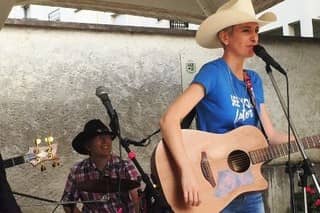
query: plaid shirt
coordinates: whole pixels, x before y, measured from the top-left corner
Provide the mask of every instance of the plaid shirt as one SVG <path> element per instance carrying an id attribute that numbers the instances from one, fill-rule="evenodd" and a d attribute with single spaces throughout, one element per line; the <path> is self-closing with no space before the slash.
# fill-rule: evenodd
<path id="1" fill-rule="evenodd" d="M 122 208 L 124 213 L 131 213 L 135 212 L 134 207 L 134 203 L 132 202 L 128 192 L 120 192 L 120 199 L 118 193 L 100 193 L 81 191 L 76 187 L 78 183 L 85 181 L 92 180 L 98 180 L 106 176 L 113 178 L 117 178 L 119 173 L 120 179 L 139 180 L 140 177 L 138 172 L 134 166 L 131 161 L 123 160 L 121 161 L 118 156 L 112 155 L 112 160 L 108 162 L 104 170 L 103 171 L 99 171 L 94 163 L 89 158 L 82 161 L 76 164 L 72 167 L 67 180 L 64 192 L 62 198 L 63 201 L 75 201 L 79 200 L 83 201 L 100 200 L 106 200 L 106 202 L 96 203 L 90 203 L 84 204 L 82 210 L 84 213 L 89 212 L 96 213 L 108 212 L 112 213 L 117 212 L 117 209 Z"/>

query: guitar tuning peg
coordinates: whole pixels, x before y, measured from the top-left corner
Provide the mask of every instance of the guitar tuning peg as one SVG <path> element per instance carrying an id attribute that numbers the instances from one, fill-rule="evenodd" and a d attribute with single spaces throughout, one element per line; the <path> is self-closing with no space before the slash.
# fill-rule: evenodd
<path id="1" fill-rule="evenodd" d="M 52 168 L 53 167 L 59 166 L 56 164 L 58 163 L 54 161 L 52 164 Z"/>
<path id="2" fill-rule="evenodd" d="M 52 167 L 56 167 L 60 166 L 60 162 L 57 160 L 56 160 L 52 163 Z"/>
<path id="3" fill-rule="evenodd" d="M 45 137 L 45 142 L 49 144 L 50 146 L 51 144 L 54 140 L 55 139 L 51 136 L 47 137 Z"/>
<path id="4" fill-rule="evenodd" d="M 48 142 L 51 143 L 54 141 L 54 138 L 51 136 L 48 137 Z"/>
<path id="5" fill-rule="evenodd" d="M 47 155 L 48 159 L 52 159 L 53 157 L 52 151 L 50 150 L 48 150 L 48 155 L 47 153 L 48 157 Z"/>
<path id="6" fill-rule="evenodd" d="M 41 139 L 40 138 L 37 138 L 37 140 L 36 138 L 34 142 L 36 146 L 37 144 L 37 146 L 41 143 Z"/>
<path id="7" fill-rule="evenodd" d="M 41 172 L 42 172 L 46 170 L 46 167 L 43 165 L 42 164 L 40 168 Z"/>
<path id="8" fill-rule="evenodd" d="M 33 153 L 39 153 L 39 144 L 41 143 L 41 139 L 40 138 L 36 138 L 34 141 L 34 142 L 36 146 L 33 151 Z"/>

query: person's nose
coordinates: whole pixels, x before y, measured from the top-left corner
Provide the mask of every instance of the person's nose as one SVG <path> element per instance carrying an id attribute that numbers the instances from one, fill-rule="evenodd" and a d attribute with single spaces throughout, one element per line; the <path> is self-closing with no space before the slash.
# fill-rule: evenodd
<path id="1" fill-rule="evenodd" d="M 112 141 L 110 136 L 108 135 L 101 135 L 101 137 L 100 137 L 102 142 L 105 143 L 111 143 Z"/>
<path id="2" fill-rule="evenodd" d="M 251 38 L 251 42 L 252 40 L 253 45 L 257 45 L 258 44 L 258 40 L 259 36 L 257 32 L 253 32 Z"/>

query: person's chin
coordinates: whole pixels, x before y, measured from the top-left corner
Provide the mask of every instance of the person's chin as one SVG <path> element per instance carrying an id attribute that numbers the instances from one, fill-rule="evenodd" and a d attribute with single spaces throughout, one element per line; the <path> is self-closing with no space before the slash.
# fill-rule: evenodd
<path id="1" fill-rule="evenodd" d="M 247 58 L 250 58 L 254 56 L 254 52 L 250 52 L 247 54 L 246 55 L 245 57 Z"/>
<path id="2" fill-rule="evenodd" d="M 106 150 L 102 151 L 100 155 L 103 156 L 107 157 L 111 155 L 111 154 L 110 150 Z"/>

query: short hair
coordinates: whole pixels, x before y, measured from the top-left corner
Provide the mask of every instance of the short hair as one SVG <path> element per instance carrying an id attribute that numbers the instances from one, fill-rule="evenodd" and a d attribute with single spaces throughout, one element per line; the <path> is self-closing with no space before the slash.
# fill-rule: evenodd
<path id="1" fill-rule="evenodd" d="M 230 25 L 232 26 L 229 26 L 221 30 L 217 33 L 217 37 L 219 41 L 223 48 L 225 48 L 225 45 L 221 40 L 219 36 L 220 33 L 222 32 L 226 32 L 230 35 L 233 33 L 234 25 Z"/>

